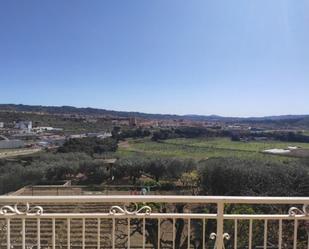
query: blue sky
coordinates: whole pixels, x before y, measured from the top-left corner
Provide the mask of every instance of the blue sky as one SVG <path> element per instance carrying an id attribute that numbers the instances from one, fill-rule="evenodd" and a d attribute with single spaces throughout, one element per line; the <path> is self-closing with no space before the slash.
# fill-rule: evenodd
<path id="1" fill-rule="evenodd" d="M 198 114 L 215 114 L 229 116 L 256 116 L 290 114 L 309 114 L 309 0 L 131 0 L 0 0 L 0 103 L 20 103 L 27 104 L 88 106 L 108 109 L 157 113 Z"/>

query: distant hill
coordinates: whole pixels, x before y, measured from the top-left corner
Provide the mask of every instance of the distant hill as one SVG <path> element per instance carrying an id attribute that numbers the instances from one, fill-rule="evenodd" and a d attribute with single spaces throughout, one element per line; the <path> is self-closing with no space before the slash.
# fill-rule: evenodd
<path id="1" fill-rule="evenodd" d="M 199 120 L 210 120 L 235 119 L 233 118 L 226 118 L 214 115 L 210 116 L 194 115 L 184 115 L 162 114 L 152 114 L 137 112 L 133 112 L 117 111 L 102 109 L 86 107 L 87 108 L 80 108 L 69 106 L 50 106 L 32 105 L 0 104 L 0 111 L 21 112 L 31 112 L 53 114 L 65 114 L 88 115 L 93 115 L 108 116 L 128 118 L 129 117 L 133 117 L 149 119 L 176 119 Z"/>
<path id="2" fill-rule="evenodd" d="M 178 115 L 152 114 L 143 113 L 137 112 L 133 112 L 117 111 L 94 108 L 87 107 L 85 108 L 79 108 L 71 106 L 50 106 L 32 105 L 0 104 L 0 111 L 23 112 L 34 112 L 38 113 L 57 114 L 65 114 L 88 115 L 109 116 L 126 118 L 131 117 L 136 117 L 148 119 L 180 119 L 184 117 Z"/>
<path id="3" fill-rule="evenodd" d="M 148 119 L 156 119 L 160 120 L 173 119 L 180 119 L 196 121 L 209 121 L 232 122 L 282 122 L 293 123 L 301 125 L 309 125 L 309 115 L 284 115 L 280 116 L 258 117 L 243 118 L 239 117 L 225 117 L 214 115 L 204 116 L 206 115 L 183 115 L 161 114 L 152 114 L 137 112 L 131 112 L 117 111 L 94 108 L 86 107 L 88 108 L 80 108 L 69 106 L 50 106 L 32 105 L 0 104 L 0 111 L 21 112 L 31 112 L 53 114 L 65 114 L 88 115 L 109 116 L 126 118 L 130 117 L 134 117 Z"/>

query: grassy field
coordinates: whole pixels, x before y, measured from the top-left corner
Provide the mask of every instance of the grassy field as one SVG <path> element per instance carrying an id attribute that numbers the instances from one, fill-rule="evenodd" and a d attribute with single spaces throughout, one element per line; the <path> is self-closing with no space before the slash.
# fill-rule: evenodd
<path id="1" fill-rule="evenodd" d="M 154 142 L 149 139 L 129 140 L 127 144 L 121 145 L 117 154 L 121 156 L 139 155 L 148 156 L 175 157 L 184 158 L 205 159 L 215 157 L 231 157 L 254 158 L 259 157 L 265 159 L 287 160 L 289 158 L 285 156 L 275 156 L 261 153 L 264 149 L 281 148 L 283 149 L 289 146 L 297 146 L 305 149 L 309 149 L 309 143 L 291 143 L 267 141 L 268 142 L 234 142 L 227 138 L 219 138 L 211 139 L 200 138 L 196 139 L 172 139 L 161 142 Z"/>

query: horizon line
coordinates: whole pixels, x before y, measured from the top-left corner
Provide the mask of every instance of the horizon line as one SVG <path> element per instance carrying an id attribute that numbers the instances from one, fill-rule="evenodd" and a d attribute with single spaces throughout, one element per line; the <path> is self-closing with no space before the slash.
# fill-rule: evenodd
<path id="1" fill-rule="evenodd" d="M 283 114 L 265 115 L 261 116 L 259 115 L 239 116 L 228 116 L 216 114 L 186 114 L 166 113 L 157 113 L 141 111 L 120 110 L 116 109 L 106 109 L 102 107 L 81 106 L 67 105 L 52 105 L 32 104 L 26 104 L 18 103 L 20 104 L 12 103 L 0 103 L 0 105 L 11 105 L 32 106 L 51 107 L 55 107 L 59 108 L 64 107 L 72 107 L 78 109 L 88 109 L 86 108 L 93 109 L 118 112 L 135 113 L 143 114 L 156 115 L 162 115 L 179 116 L 183 117 L 190 116 L 210 117 L 227 118 L 235 118 L 233 119 L 241 118 L 246 119 L 263 118 L 277 117 L 290 116 L 309 116 L 309 114 Z"/>

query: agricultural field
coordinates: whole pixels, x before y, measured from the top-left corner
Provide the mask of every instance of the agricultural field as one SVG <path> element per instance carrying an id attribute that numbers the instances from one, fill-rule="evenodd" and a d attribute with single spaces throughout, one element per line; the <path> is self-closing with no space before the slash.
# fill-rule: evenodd
<path id="1" fill-rule="evenodd" d="M 281 149 L 285 149 L 289 146 L 296 146 L 305 149 L 309 149 L 309 143 L 277 142 L 279 141 L 251 142 L 236 142 L 232 141 L 228 138 L 216 138 L 210 139 L 202 138 L 190 139 L 182 138 L 180 139 L 171 139 L 160 142 L 155 142 L 148 139 L 144 139 L 128 140 L 126 143 L 120 144 L 117 154 L 120 156 L 140 155 L 152 157 L 158 156 L 163 157 L 193 158 L 198 160 L 216 157 L 229 157 L 252 158 L 287 160 L 288 156 L 280 156 L 261 153 L 263 150 L 276 148 Z"/>

